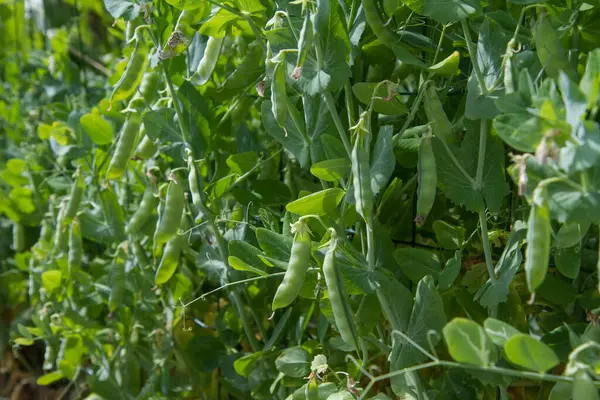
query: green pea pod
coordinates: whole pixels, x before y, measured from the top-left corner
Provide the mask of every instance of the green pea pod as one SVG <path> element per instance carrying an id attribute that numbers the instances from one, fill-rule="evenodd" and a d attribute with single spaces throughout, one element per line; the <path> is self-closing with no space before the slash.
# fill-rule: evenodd
<path id="1" fill-rule="evenodd" d="M 451 55 L 434 65 L 429 67 L 429 71 L 442 76 L 453 76 L 459 74 L 460 70 L 459 71 L 460 54 L 458 51 L 454 51 Z"/>
<path id="2" fill-rule="evenodd" d="M 505 94 L 515 93 L 516 89 L 517 85 L 516 85 L 514 73 L 515 66 L 514 65 L 514 52 L 513 48 L 514 44 L 514 40 L 511 39 L 508 44 L 505 55 L 504 74 L 504 78 Z"/>
<path id="3" fill-rule="evenodd" d="M 168 241 L 156 273 L 155 280 L 155 284 L 158 286 L 167 283 L 171 278 L 175 272 L 179 264 L 182 249 L 188 237 L 184 234 L 177 234 Z M 183 231 L 187 227 L 185 214 L 181 218 L 181 223 L 180 225 Z"/>
<path id="4" fill-rule="evenodd" d="M 81 227 L 79 219 L 77 217 L 72 220 L 69 237 L 68 266 L 68 272 L 69 276 L 72 276 L 73 272 L 77 270 L 81 269 L 82 258 L 83 254 L 83 244 L 81 231 Z"/>
<path id="5" fill-rule="evenodd" d="M 149 159 L 153 157 L 156 153 L 158 149 L 154 142 L 147 134 L 144 134 L 134 153 L 135 156 L 143 160 Z"/>
<path id="6" fill-rule="evenodd" d="M 192 77 L 192 82 L 196 85 L 204 85 L 210 78 L 217 64 L 224 42 L 224 37 L 218 38 L 209 36 L 203 56 L 194 75 Z"/>
<path id="7" fill-rule="evenodd" d="M 137 261 L 137 263 L 141 269 L 144 269 L 150 265 L 151 265 L 145 251 L 142 246 L 139 242 L 138 240 L 130 240 L 131 248 L 132 248 L 132 252 Z"/>
<path id="8" fill-rule="evenodd" d="M 141 125 L 141 119 L 140 114 L 130 113 L 127 118 L 121 129 L 118 141 L 115 148 L 115 151 L 108 167 L 106 178 L 108 180 L 117 179 L 121 177 L 125 171 L 128 162 L 131 158 L 133 154 L 135 142 Z"/>
<path id="9" fill-rule="evenodd" d="M 453 134 L 452 125 L 447 116 L 439 99 L 436 86 L 431 81 L 425 89 L 424 98 L 424 107 L 428 120 L 431 124 L 434 135 L 450 143 L 454 142 L 456 139 Z"/>
<path id="10" fill-rule="evenodd" d="M 431 140 L 431 136 L 424 136 L 420 141 L 418 157 L 418 164 L 417 168 L 418 172 L 417 207 L 415 221 L 419 224 L 423 224 L 433 206 L 435 200 L 437 184 L 437 175 L 435 155 L 434 156 Z"/>
<path id="11" fill-rule="evenodd" d="M 371 186 L 369 155 L 367 150 L 362 143 L 362 136 L 359 134 L 355 141 L 351 156 L 353 179 L 355 202 L 357 212 L 367 221 L 372 215 L 373 202 L 373 198 Z"/>
<path id="12" fill-rule="evenodd" d="M 117 101 L 121 101 L 127 99 L 133 95 L 137 89 L 142 79 L 148 63 L 149 57 L 149 52 L 144 40 L 143 37 L 142 29 L 136 29 L 135 38 L 135 46 L 132 52 L 129 60 L 124 72 L 114 88 L 109 99 L 110 104 Z"/>
<path id="13" fill-rule="evenodd" d="M 533 292 L 541 285 L 545 278 L 548 268 L 551 240 L 551 223 L 550 214 L 546 198 L 545 190 L 539 188 L 535 190 L 533 195 L 534 199 L 532 203 L 528 222 L 527 241 L 527 247 L 525 261 L 525 269 L 527 284 L 529 291 Z"/>
<path id="14" fill-rule="evenodd" d="M 304 22 L 299 36 L 298 43 L 298 54 L 296 66 L 294 73 L 292 76 L 296 80 L 300 78 L 302 70 L 304 64 L 310 49 L 311 49 L 314 35 L 313 32 L 313 28 L 310 16 L 310 13 L 306 12 Z"/>
<path id="15" fill-rule="evenodd" d="M 140 93 L 143 98 L 147 103 L 151 103 L 157 99 L 159 94 L 159 89 L 161 81 L 161 75 L 155 71 L 154 71 L 144 73 L 142 80 L 140 84 Z"/>
<path id="16" fill-rule="evenodd" d="M 279 286 L 273 299 L 272 308 L 274 310 L 286 307 L 292 303 L 297 297 L 306 277 L 306 273 L 308 269 L 311 252 L 310 230 L 304 221 L 300 220 L 292 225 L 292 232 L 295 236 L 294 237 L 287 269 L 282 282 Z"/>
<path id="17" fill-rule="evenodd" d="M 287 117 L 287 102 L 286 79 L 286 62 L 283 61 L 276 64 L 273 73 L 271 84 L 271 93 L 272 111 L 279 126 L 284 127 Z"/>
<path id="18" fill-rule="evenodd" d="M 111 266 L 110 280 L 111 290 L 109 298 L 109 308 L 110 312 L 115 311 L 120 306 L 122 306 L 125 292 L 125 282 L 126 280 L 125 263 L 127 256 L 123 245 L 120 245 L 117 250 L 117 253 Z"/>
<path id="19" fill-rule="evenodd" d="M 343 340 L 348 344 L 356 348 L 356 330 L 352 318 L 352 314 L 347 301 L 347 295 L 345 290 L 343 278 L 340 271 L 336 266 L 335 257 L 335 252 L 337 244 L 337 236 L 334 229 L 330 229 L 331 236 L 330 247 L 325 256 L 323 264 L 323 274 L 326 282 L 328 293 L 328 297 L 331 304 L 335 322 Z"/>
<path id="20" fill-rule="evenodd" d="M 169 184 L 163 211 L 160 216 L 154 236 L 154 244 L 157 249 L 169 241 L 177 233 L 183 213 L 185 198 L 184 192 L 182 185 L 173 180 Z"/>
<path id="21" fill-rule="evenodd" d="M 65 215 L 67 207 L 67 203 L 65 199 L 61 203 L 60 209 L 57 218 L 55 234 L 54 239 L 54 245 L 59 254 L 63 252 L 67 249 L 68 241 L 68 236 L 66 227 L 64 222 L 65 220 Z"/>
<path id="22" fill-rule="evenodd" d="M 21 223 L 13 222 L 13 231 L 12 229 L 13 237 L 13 243 L 12 247 L 15 252 L 21 252 L 25 250 L 25 236 L 24 227 Z"/>
<path id="23" fill-rule="evenodd" d="M 70 192 L 70 196 L 66 207 L 63 224 L 69 224 L 73 219 L 76 215 L 79 209 L 84 194 L 85 184 L 83 175 L 77 171 L 75 179 Z"/>
<path id="24" fill-rule="evenodd" d="M 158 204 L 158 199 L 153 188 L 150 185 L 146 190 L 138 207 L 132 216 L 128 224 L 126 225 L 125 232 L 129 234 L 134 234 L 138 233 L 143 226 L 151 217 L 153 212 L 156 208 Z"/>
<path id="25" fill-rule="evenodd" d="M 391 48 L 397 40 L 396 36 L 387 28 L 380 14 L 375 0 L 361 0 L 366 19 L 368 24 L 371 28 L 378 39 L 385 45 Z"/>

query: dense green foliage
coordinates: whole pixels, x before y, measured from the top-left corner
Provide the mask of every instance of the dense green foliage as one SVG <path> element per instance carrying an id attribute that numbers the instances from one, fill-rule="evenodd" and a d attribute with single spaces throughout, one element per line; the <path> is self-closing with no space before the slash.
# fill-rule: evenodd
<path id="1" fill-rule="evenodd" d="M 598 399 L 600 351 L 598 260 L 600 212 L 600 2 L 593 0 L 339 0 L 224 0 L 43 0 L 38 3 L 0 0 L 0 356 L 12 353 L 18 361 L 28 348 L 44 345 L 43 365 L 35 366 L 38 385 L 62 386 L 71 398 L 108 399 L 352 399 L 356 398 L 473 399 Z"/>

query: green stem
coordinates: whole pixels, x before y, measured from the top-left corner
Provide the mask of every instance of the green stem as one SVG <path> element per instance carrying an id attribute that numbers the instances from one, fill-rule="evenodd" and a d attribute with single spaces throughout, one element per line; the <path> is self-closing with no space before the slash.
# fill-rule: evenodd
<path id="1" fill-rule="evenodd" d="M 266 45 L 262 39 L 262 35 L 260 31 L 252 19 L 252 17 L 250 13 L 244 12 L 243 14 L 251 29 L 262 48 L 264 53 L 266 54 L 267 53 L 267 49 Z"/>
<path id="2" fill-rule="evenodd" d="M 352 89 L 349 80 L 347 80 L 344 85 L 344 92 L 347 112 L 348 114 L 348 120 L 349 126 L 354 126 L 356 122 L 356 112 L 353 97 Z"/>
<path id="3" fill-rule="evenodd" d="M 469 53 L 475 74 L 483 95 L 486 95 L 488 92 L 485 82 L 483 74 L 478 64 L 477 55 L 475 48 L 474 48 L 468 24 L 466 20 L 462 20 L 461 24 L 467 45 Z"/>
<path id="4" fill-rule="evenodd" d="M 476 174 L 475 181 L 475 189 L 481 191 L 483 187 L 483 173 L 485 161 L 485 155 L 487 143 L 487 139 L 489 128 L 488 119 L 481 119 L 480 124 L 480 137 L 478 155 L 478 161 Z"/>
<path id="5" fill-rule="evenodd" d="M 340 119 L 332 96 L 330 92 L 325 92 L 323 95 L 330 113 L 332 117 L 341 139 L 349 158 L 351 158 L 352 148 L 347 134 Z"/>
<path id="6" fill-rule="evenodd" d="M 165 77 L 169 91 L 173 100 L 173 104 L 177 115 L 182 136 L 185 143 L 189 145 L 191 144 L 191 135 L 189 131 L 189 128 L 186 123 L 179 102 L 177 94 L 172 83 L 165 64 L 163 61 L 162 65 L 163 73 Z M 200 159 L 199 155 L 193 154 L 195 159 Z M 194 152 L 193 146 L 191 151 Z"/>
<path id="7" fill-rule="evenodd" d="M 486 214 L 485 209 L 479 210 L 479 220 L 481 229 L 482 241 L 484 249 L 486 264 L 491 282 L 494 283 L 497 281 L 497 277 L 496 277 L 492 258 L 491 247 L 488 234 Z"/>

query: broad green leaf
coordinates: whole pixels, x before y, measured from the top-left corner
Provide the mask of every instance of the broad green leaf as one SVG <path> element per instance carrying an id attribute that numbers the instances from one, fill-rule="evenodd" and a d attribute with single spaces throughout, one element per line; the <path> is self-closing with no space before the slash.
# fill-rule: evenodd
<path id="1" fill-rule="evenodd" d="M 256 248 L 247 242 L 239 240 L 231 240 L 228 245 L 230 257 L 230 263 L 232 267 L 238 270 L 246 270 L 262 275 L 266 275 L 265 270 L 265 265 L 259 256 L 262 253 Z"/>
<path id="2" fill-rule="evenodd" d="M 320 45 L 320 61 L 310 52 L 305 62 L 300 79 L 298 81 L 298 85 L 302 91 L 312 96 L 328 91 L 336 91 L 342 87 L 350 75 L 350 69 L 348 63 L 350 56 L 351 46 L 345 26 L 345 20 L 337 2 L 331 2 L 327 0 L 316 0 L 316 13 L 313 18 L 314 41 Z"/>
<path id="3" fill-rule="evenodd" d="M 373 196 L 377 196 L 387 185 L 388 182 L 394 171 L 395 165 L 395 159 L 393 151 L 392 136 L 392 126 L 383 126 L 380 130 L 375 144 L 371 158 L 371 167 L 370 171 L 371 181 L 371 188 Z"/>
<path id="4" fill-rule="evenodd" d="M 427 276 L 419 282 L 417 287 L 414 305 L 410 318 L 408 327 L 405 332 L 406 335 L 423 348 L 428 348 L 437 344 L 441 335 L 442 329 L 446 323 L 446 316 L 442 300 L 439 294 L 435 289 L 434 282 L 431 276 Z M 426 359 L 426 356 L 412 345 L 404 340 L 400 335 L 394 333 L 392 351 L 389 357 L 391 367 L 390 372 L 421 363 Z M 392 387 L 395 392 L 402 391 L 407 385 L 407 377 L 401 376 L 392 379 Z M 430 340 L 428 340 L 429 331 L 434 331 L 438 333 L 430 336 Z M 393 328 L 402 329 L 401 325 Z"/>
<path id="5" fill-rule="evenodd" d="M 591 378 L 585 370 L 581 370 L 576 373 L 574 382 L 572 385 L 572 398 L 575 400 L 596 400 L 600 399 L 600 394 L 598 393 L 598 389 L 595 384 L 595 380 Z"/>
<path id="6" fill-rule="evenodd" d="M 42 284 L 48 293 L 52 293 L 62 286 L 61 278 L 62 280 L 62 275 L 61 271 L 57 270 L 51 270 L 41 273 Z"/>
<path id="7" fill-rule="evenodd" d="M 241 175 L 249 171 L 256 165 L 257 159 L 257 154 L 253 151 L 248 152 L 233 154 L 227 158 L 226 162 L 232 172 Z"/>
<path id="8" fill-rule="evenodd" d="M 101 116 L 97 106 L 91 112 L 84 115 L 80 118 L 80 124 L 93 142 L 98 145 L 103 145 L 111 143 L 113 139 L 114 132 L 111 124 Z"/>
<path id="9" fill-rule="evenodd" d="M 564 305 L 575 302 L 577 298 L 578 292 L 571 282 L 568 282 L 559 276 L 555 276 L 551 274 L 548 274 L 541 285 L 536 289 L 536 295 L 546 300 L 551 304 Z M 555 295 L 558 293 L 562 294 L 559 296 Z"/>
<path id="10" fill-rule="evenodd" d="M 477 158 L 480 136 L 476 124 L 472 124 L 468 128 L 460 148 L 445 144 L 435 136 L 432 141 L 436 162 L 438 178 L 438 186 L 450 200 L 457 204 L 462 205 L 469 211 L 477 212 L 484 208 L 484 198 L 486 207 L 493 211 L 499 211 L 504 197 L 508 192 L 508 187 L 504 175 L 504 167 L 503 146 L 501 142 L 494 137 L 488 134 L 483 174 L 483 191 L 477 190 L 474 185 L 477 167 Z"/>
<path id="11" fill-rule="evenodd" d="M 461 253 L 457 251 L 454 257 L 449 259 L 446 263 L 444 268 L 439 276 L 438 281 L 438 290 L 443 291 L 448 290 L 452 285 L 459 274 L 461 269 L 462 264 L 462 260 Z"/>
<path id="12" fill-rule="evenodd" d="M 480 0 L 403 0 L 403 3 L 415 12 L 424 16 L 430 17 L 443 24 L 461 21 L 471 15 L 481 12 Z"/>
<path id="13" fill-rule="evenodd" d="M 122 17 L 126 20 L 131 20 L 135 19 L 138 15 L 140 10 L 140 6 L 133 1 L 129 0 L 103 0 L 104 4 L 106 8 L 113 18 L 117 19 Z"/>
<path id="14" fill-rule="evenodd" d="M 600 91 L 600 49 L 594 49 L 589 53 L 584 74 L 579 83 L 579 89 L 588 98 L 588 107 L 592 107 L 598 102 L 599 98 L 598 98 Z"/>
<path id="15" fill-rule="evenodd" d="M 507 357 L 509 361 L 521 367 L 541 373 L 545 372 L 550 369 L 559 364 L 559 360 L 552 349 L 542 342 L 528 335 L 518 334 L 513 336 L 505 343 L 504 348 Z"/>
<path id="16" fill-rule="evenodd" d="M 490 92 L 501 76 L 503 72 L 503 57 L 508 39 L 505 35 L 504 30 L 494 21 L 486 17 L 480 28 L 477 46 L 477 62 L 482 74 L 486 88 L 481 88 L 477 79 L 475 71 L 472 71 L 467 86 L 467 98 L 465 108 L 465 117 L 472 119 L 480 119 L 482 118 L 491 119 L 498 115 L 499 111 L 495 104 L 495 100 L 503 93 L 502 89 L 497 88 Z"/>
<path id="17" fill-rule="evenodd" d="M 462 318 L 455 318 L 443 328 L 443 333 L 450 355 L 458 362 L 471 364 L 486 367 L 495 363 L 496 359 L 496 350 L 483 329 L 480 325 L 470 320 Z"/>
<path id="18" fill-rule="evenodd" d="M 296 378 L 302 378 L 306 376 L 310 373 L 310 358 L 308 352 L 301 347 L 292 347 L 284 350 L 281 354 L 275 361 L 276 369 L 288 376 Z"/>
<path id="19" fill-rule="evenodd" d="M 558 79 L 561 71 L 567 74 L 570 79 L 577 80 L 577 74 L 568 58 L 567 52 L 563 47 L 559 35 L 547 17 L 543 17 L 538 20 L 537 26 L 534 31 L 534 36 L 536 47 L 538 57 L 547 75 L 554 79 Z"/>
<path id="20" fill-rule="evenodd" d="M 519 151 L 526 152 L 534 152 L 544 135 L 540 118 L 531 115 L 527 113 L 509 113 L 499 115 L 494 119 L 493 124 L 494 129 L 502 139 L 510 146 Z"/>
<path id="21" fill-rule="evenodd" d="M 437 280 L 441 272 L 441 266 L 438 256 L 433 252 L 429 250 L 418 248 L 404 247 L 406 248 L 399 248 L 395 251 L 394 256 L 403 273 L 407 275 L 413 282 L 418 282 L 427 275 L 431 275 Z"/>
<path id="22" fill-rule="evenodd" d="M 38 385 L 43 386 L 47 386 L 64 378 L 64 374 L 60 371 L 55 371 L 48 373 L 39 377 L 36 382 Z"/>
<path id="23" fill-rule="evenodd" d="M 568 382 L 557 382 L 553 387 L 549 395 L 548 400 L 571 400 L 572 388 L 572 383 Z"/>
<path id="24" fill-rule="evenodd" d="M 283 260 L 287 263 L 289 259 L 291 251 L 293 240 L 292 238 L 263 228 L 258 228 L 256 231 L 256 235 L 259 245 L 266 255 L 278 260 Z"/>
<path id="25" fill-rule="evenodd" d="M 273 114 L 270 100 L 263 100 L 261 106 L 261 119 L 266 131 L 275 139 L 279 141 L 283 146 L 285 148 L 294 155 L 302 167 L 307 167 L 310 159 L 310 144 L 306 142 L 302 135 L 298 130 L 292 119 L 289 115 L 285 122 L 285 130 L 280 127 Z"/>
<path id="26" fill-rule="evenodd" d="M 178 9 L 183 10 L 191 10 L 199 8 L 203 6 L 203 1 L 201 0 L 166 0 L 169 4 Z"/>
<path id="27" fill-rule="evenodd" d="M 578 244 L 574 246 L 569 248 L 556 248 L 554 255 L 554 259 L 556 267 L 560 273 L 566 277 L 571 279 L 575 279 L 579 273 L 580 268 L 581 264 L 581 246 Z"/>
<path id="28" fill-rule="evenodd" d="M 235 371 L 240 375 L 247 378 L 251 372 L 254 365 L 260 358 L 264 356 L 264 352 L 259 351 L 247 354 L 235 360 L 233 364 Z"/>
<path id="29" fill-rule="evenodd" d="M 329 182 L 338 182 L 346 177 L 351 170 L 351 166 L 349 161 L 345 158 L 339 158 L 335 159 L 330 159 L 316 163 L 311 166 L 310 171 L 313 175 L 322 180 Z"/>
<path id="30" fill-rule="evenodd" d="M 327 397 L 327 400 L 354 400 L 355 396 L 350 393 L 350 392 L 346 390 L 343 390 L 332 394 Z"/>
<path id="31" fill-rule="evenodd" d="M 403 284 L 392 278 L 383 274 L 379 274 L 377 277 L 377 281 L 380 286 L 381 294 L 387 299 L 389 299 L 389 303 L 390 308 L 389 313 L 383 314 L 392 319 L 390 322 L 393 327 L 396 327 L 404 331 L 408 328 L 414 302 L 412 294 Z M 365 314 L 369 312 L 369 310 L 363 310 L 359 309 L 357 315 Z"/>
<path id="32" fill-rule="evenodd" d="M 505 343 L 513 336 L 521 333 L 520 331 L 507 323 L 491 317 L 485 320 L 484 325 L 485 331 L 489 337 L 495 344 L 499 346 L 504 347 Z"/>
<path id="33" fill-rule="evenodd" d="M 582 118 L 586 112 L 588 104 L 584 94 L 580 91 L 578 87 L 567 75 L 564 71 L 560 71 L 558 82 L 561 92 L 566 112 L 566 122 L 570 124 L 574 131 L 580 125 Z"/>
<path id="34" fill-rule="evenodd" d="M 579 244 L 588 231 L 590 226 L 590 222 L 589 221 L 581 223 L 574 223 L 568 221 L 561 226 L 554 238 L 554 245 L 560 248 L 570 248 L 574 246 Z"/>
<path id="35" fill-rule="evenodd" d="M 466 230 L 462 227 L 458 226 L 453 226 L 442 220 L 435 220 L 432 226 L 436 236 L 439 246 L 444 249 L 451 250 L 458 250 L 463 244 Z"/>
<path id="36" fill-rule="evenodd" d="M 389 115 L 405 114 L 409 111 L 407 108 L 394 93 L 395 89 L 392 82 L 376 83 L 359 82 L 353 85 L 352 91 L 358 100 L 365 105 L 369 107 L 372 103 L 372 110 L 380 114 Z"/>
<path id="37" fill-rule="evenodd" d="M 181 141 L 181 135 L 175 121 L 175 113 L 174 109 L 168 108 L 160 108 L 162 109 L 153 110 L 146 112 L 143 117 L 143 121 L 146 133 L 151 139 L 160 141 L 161 142 L 170 141 L 172 142 Z"/>
<path id="38" fill-rule="evenodd" d="M 323 215 L 335 212 L 337 206 L 345 194 L 344 190 L 340 188 L 330 188 L 302 197 L 286 205 L 286 210 L 290 212 L 301 216 L 310 214 Z"/>

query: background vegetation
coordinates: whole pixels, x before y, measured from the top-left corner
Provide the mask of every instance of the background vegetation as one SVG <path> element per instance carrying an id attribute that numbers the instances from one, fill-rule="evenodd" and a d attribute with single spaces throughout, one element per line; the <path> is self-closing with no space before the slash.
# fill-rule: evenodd
<path id="1" fill-rule="evenodd" d="M 154 399 L 388 399 L 598 399 L 600 348 L 598 270 L 600 207 L 600 97 L 599 2 L 595 0 L 380 0 L 226 0 L 103 0 L 1 0 L 0 18 L 0 396 L 19 398 Z"/>

